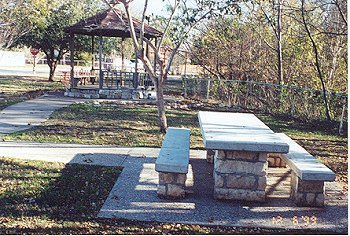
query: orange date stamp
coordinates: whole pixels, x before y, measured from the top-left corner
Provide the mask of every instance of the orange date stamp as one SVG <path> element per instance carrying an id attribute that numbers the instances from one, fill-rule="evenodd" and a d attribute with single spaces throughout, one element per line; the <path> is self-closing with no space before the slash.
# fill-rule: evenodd
<path id="1" fill-rule="evenodd" d="M 316 225 L 318 220 L 316 216 L 294 216 L 290 218 L 285 218 L 281 216 L 276 216 L 272 217 L 272 223 L 275 225 L 279 225 L 288 224 L 292 223 L 294 225 L 305 226 Z"/>

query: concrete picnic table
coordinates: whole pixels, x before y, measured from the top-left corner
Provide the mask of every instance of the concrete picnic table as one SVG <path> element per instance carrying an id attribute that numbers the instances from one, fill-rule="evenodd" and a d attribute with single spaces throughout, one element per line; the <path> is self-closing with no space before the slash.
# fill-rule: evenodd
<path id="1" fill-rule="evenodd" d="M 245 113 L 213 112 L 200 111 L 198 115 L 200 126 L 205 147 L 209 152 L 215 150 L 214 165 L 214 198 L 219 199 L 257 201 L 265 202 L 267 175 L 266 171 L 268 166 L 267 159 L 269 153 L 288 153 L 289 149 L 289 145 L 277 135 L 267 126 L 253 114 Z"/>

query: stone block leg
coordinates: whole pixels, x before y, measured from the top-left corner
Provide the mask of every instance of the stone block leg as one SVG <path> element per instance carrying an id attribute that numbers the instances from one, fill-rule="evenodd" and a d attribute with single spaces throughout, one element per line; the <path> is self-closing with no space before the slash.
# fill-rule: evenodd
<path id="1" fill-rule="evenodd" d="M 324 181 L 305 180 L 301 180 L 294 172 L 292 172 L 291 183 L 291 198 L 296 204 L 298 206 L 321 207 L 324 206 Z"/>
<path id="2" fill-rule="evenodd" d="M 213 163 L 214 161 L 215 151 L 213 150 L 208 149 L 207 151 L 207 155 L 206 158 L 208 163 Z"/>
<path id="3" fill-rule="evenodd" d="M 157 190 L 158 197 L 162 198 L 171 199 L 181 199 L 185 197 L 185 190 L 186 174 L 175 173 L 163 172 L 159 172 L 159 182 Z"/>
<path id="4" fill-rule="evenodd" d="M 265 195 L 266 184 L 267 154 L 265 153 L 240 151 L 234 151 L 220 150 L 215 152 L 214 167 L 214 198 L 217 199 L 236 200 L 253 201 L 264 202 L 266 199 Z"/>

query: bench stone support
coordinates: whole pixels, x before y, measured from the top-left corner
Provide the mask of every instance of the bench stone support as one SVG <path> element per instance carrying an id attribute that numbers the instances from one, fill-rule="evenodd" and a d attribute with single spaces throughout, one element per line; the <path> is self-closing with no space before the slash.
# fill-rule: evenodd
<path id="1" fill-rule="evenodd" d="M 265 195 L 267 172 L 266 174 L 267 166 L 267 153 L 240 151 L 218 150 L 215 151 L 214 168 L 214 198 L 216 199 L 239 200 L 264 202 L 266 198 Z"/>
<path id="2" fill-rule="evenodd" d="M 179 199 L 184 198 L 186 193 L 185 190 L 186 175 L 188 172 L 189 161 L 190 147 L 190 130 L 185 128 L 179 128 L 169 127 L 162 143 L 162 147 L 160 151 L 159 155 L 155 163 L 155 169 L 159 174 L 159 181 L 157 189 L 157 194 L 159 198 Z"/>
<path id="3" fill-rule="evenodd" d="M 159 182 L 158 186 L 157 193 L 160 198 L 172 198 L 177 199 L 186 197 L 185 196 L 185 190 L 186 174 L 176 173 L 163 172 L 159 172 Z"/>
<path id="4" fill-rule="evenodd" d="M 291 181 L 291 199 L 295 201 L 295 202 L 298 206 L 302 206 L 319 207 L 324 206 L 324 192 L 325 190 L 324 185 L 324 181 L 310 180 L 302 180 L 294 173 L 296 172 L 292 172 Z"/>
<path id="5" fill-rule="evenodd" d="M 286 163 L 282 160 L 281 155 L 282 154 L 276 153 L 272 153 L 268 154 L 268 166 L 271 167 L 277 167 L 284 168 L 286 167 Z"/>

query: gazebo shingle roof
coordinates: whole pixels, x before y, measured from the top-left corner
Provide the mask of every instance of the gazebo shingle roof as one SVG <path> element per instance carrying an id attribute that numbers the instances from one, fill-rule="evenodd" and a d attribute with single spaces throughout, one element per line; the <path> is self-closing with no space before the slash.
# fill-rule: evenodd
<path id="1" fill-rule="evenodd" d="M 71 26 L 67 27 L 66 31 L 69 33 L 96 36 L 100 35 L 110 37 L 121 37 L 126 38 L 130 37 L 129 24 L 126 15 L 120 10 L 116 8 L 111 8 L 107 10 L 99 13 L 89 18 L 82 20 Z M 155 38 L 160 37 L 163 33 L 146 24 L 144 26 L 146 38 Z M 134 27 L 136 32 L 139 33 L 141 28 L 141 21 L 133 17 L 133 21 Z"/>

